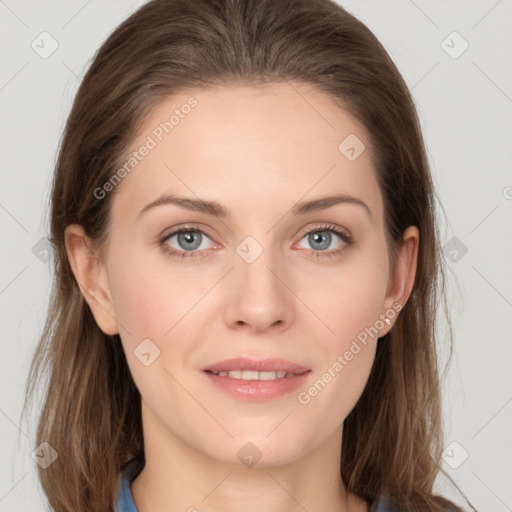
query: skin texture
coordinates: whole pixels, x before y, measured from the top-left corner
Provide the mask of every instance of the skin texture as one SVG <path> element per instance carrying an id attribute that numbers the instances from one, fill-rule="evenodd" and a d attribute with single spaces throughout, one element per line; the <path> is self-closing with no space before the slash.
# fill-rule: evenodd
<path id="1" fill-rule="evenodd" d="M 345 490 L 339 474 L 343 421 L 361 396 L 372 366 L 378 339 L 391 329 L 396 317 L 382 327 L 338 374 L 307 405 L 297 401 L 298 392 L 307 389 L 350 348 L 357 335 L 371 326 L 395 304 L 405 305 L 414 281 L 419 235 L 415 226 L 406 230 L 394 274 L 390 272 L 384 228 L 383 200 L 370 159 L 370 139 L 355 119 L 335 106 L 328 96 L 304 84 L 279 83 L 261 87 L 233 86 L 200 91 L 194 90 L 168 98 L 154 109 L 132 147 L 136 151 L 168 116 L 192 96 L 199 102 L 131 171 L 113 193 L 112 228 L 106 247 L 97 250 L 78 224 L 66 228 L 66 244 L 72 270 L 100 328 L 107 334 L 120 334 L 134 380 L 141 394 L 146 458 L 146 467 L 131 485 L 138 511 L 190 510 L 259 511 L 368 511 L 366 503 Z M 213 387 L 201 368 L 224 359 L 242 356 L 258 359 L 284 358 L 312 369 L 302 388 L 272 400 L 254 401 L 232 398 Z M 182 259 L 170 257 L 157 242 L 161 236 L 190 223 L 205 232 L 196 258 Z M 163 194 L 169 194 L 217 201 L 230 211 L 229 217 L 219 218 L 167 204 L 153 208 L 139 217 L 140 210 Z M 371 214 L 357 204 L 345 203 L 299 216 L 290 212 L 295 203 L 333 194 L 349 194 L 365 202 Z M 325 251 L 306 233 L 314 230 L 327 222 L 350 233 L 354 242 L 349 246 L 334 233 Z M 367 149 L 352 162 L 337 147 L 351 133 L 365 143 Z M 133 354 L 143 339 L 150 339 L 161 353 L 148 367 Z M 250 265 L 235 250 L 250 235 L 264 250 Z M 245 467 L 236 454 L 248 441 L 257 447 L 262 456 L 254 467 Z M 164 243 L 183 252 L 194 244 L 179 241 L 177 234 Z M 341 253 L 315 258 L 342 248 Z"/>

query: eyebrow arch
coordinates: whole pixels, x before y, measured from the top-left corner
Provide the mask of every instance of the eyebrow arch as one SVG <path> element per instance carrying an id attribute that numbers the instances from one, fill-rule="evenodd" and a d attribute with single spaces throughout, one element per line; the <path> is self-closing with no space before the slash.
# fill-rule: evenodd
<path id="1" fill-rule="evenodd" d="M 146 205 L 139 213 L 138 217 L 153 208 L 164 205 L 173 204 L 189 210 L 195 211 L 218 217 L 225 218 L 230 217 L 230 212 L 219 203 L 214 201 L 181 197 L 173 195 L 165 195 Z M 358 205 L 364 208 L 369 217 L 372 217 L 369 207 L 361 199 L 345 194 L 337 194 L 323 197 L 307 201 L 296 203 L 291 210 L 292 215 L 304 215 L 311 212 L 326 209 L 338 204 L 346 203 Z"/>

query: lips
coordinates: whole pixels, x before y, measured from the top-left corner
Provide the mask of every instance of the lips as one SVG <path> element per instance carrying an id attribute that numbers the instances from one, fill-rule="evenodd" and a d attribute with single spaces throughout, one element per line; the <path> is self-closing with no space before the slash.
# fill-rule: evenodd
<path id="1" fill-rule="evenodd" d="M 221 372 L 256 372 L 260 373 L 279 372 L 279 377 L 283 376 L 282 372 L 285 372 L 284 376 L 298 375 L 308 371 L 309 369 L 293 362 L 282 359 L 270 359 L 256 360 L 248 358 L 233 358 L 209 365 L 201 370 L 217 374 Z"/>
<path id="2" fill-rule="evenodd" d="M 313 370 L 292 362 L 281 359 L 272 359 L 256 360 L 248 358 L 236 358 L 217 362 L 201 369 L 207 379 L 215 388 L 238 400 L 259 401 L 274 399 L 285 396 L 306 383 Z"/>

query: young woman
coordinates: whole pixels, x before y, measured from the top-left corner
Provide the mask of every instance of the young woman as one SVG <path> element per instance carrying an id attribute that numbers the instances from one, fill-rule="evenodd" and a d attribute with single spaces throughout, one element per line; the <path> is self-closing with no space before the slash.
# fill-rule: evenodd
<path id="1" fill-rule="evenodd" d="M 43 375 L 49 377 L 36 440 L 59 456 L 38 471 L 49 504 L 55 512 L 199 510 L 292 511 L 435 511 L 460 509 L 433 491 L 434 480 L 441 470 L 443 444 L 435 330 L 436 311 L 443 296 L 444 276 L 435 215 L 434 192 L 416 111 L 407 87 L 386 51 L 368 28 L 331 0 L 152 0 L 125 20 L 99 49 L 79 89 L 66 126 L 53 182 L 50 237 L 55 249 L 55 280 L 46 327 L 33 361 L 26 395 L 30 397 Z"/>

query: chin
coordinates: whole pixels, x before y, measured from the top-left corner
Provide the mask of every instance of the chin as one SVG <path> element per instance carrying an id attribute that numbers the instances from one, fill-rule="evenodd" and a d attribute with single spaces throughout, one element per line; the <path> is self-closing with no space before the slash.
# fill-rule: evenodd
<path id="1" fill-rule="evenodd" d="M 293 439 L 276 436 L 273 440 L 269 440 L 266 433 L 259 436 L 245 436 L 242 438 L 235 438 L 226 443 L 219 442 L 218 447 L 211 447 L 205 451 L 214 459 L 227 465 L 242 468 L 253 468 L 251 467 L 264 468 L 278 467 L 291 463 L 298 458 L 305 451 L 297 446 L 297 442 Z"/>

